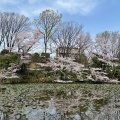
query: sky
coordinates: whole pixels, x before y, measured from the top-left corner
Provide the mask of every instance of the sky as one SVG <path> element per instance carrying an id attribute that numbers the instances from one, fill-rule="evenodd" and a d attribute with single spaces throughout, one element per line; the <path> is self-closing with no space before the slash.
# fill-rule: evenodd
<path id="1" fill-rule="evenodd" d="M 0 0 L 0 11 L 3 12 L 14 12 L 25 15 L 26 16 L 30 18 L 32 22 L 35 18 L 38 18 L 40 13 L 44 10 L 47 9 L 58 10 L 63 16 L 62 20 L 65 21 L 73 21 L 78 22 L 78 23 L 83 25 L 84 26 L 83 30 L 86 32 L 90 32 L 91 36 L 93 37 L 98 33 L 102 32 L 106 30 L 115 31 L 120 31 L 120 0 Z"/>

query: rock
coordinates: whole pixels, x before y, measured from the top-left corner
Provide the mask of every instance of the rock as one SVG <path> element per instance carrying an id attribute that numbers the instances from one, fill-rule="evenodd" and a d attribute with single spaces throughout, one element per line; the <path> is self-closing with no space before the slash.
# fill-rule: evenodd
<path id="1" fill-rule="evenodd" d="M 73 120 L 81 120 L 81 119 L 80 115 L 77 114 L 75 115 Z"/>
<path id="2" fill-rule="evenodd" d="M 15 119 L 18 120 L 22 119 L 21 118 L 21 114 L 19 113 L 18 113 L 15 115 Z"/>
<path id="3" fill-rule="evenodd" d="M 20 120 L 28 120 L 26 117 L 26 115 L 22 115 Z"/>
<path id="4" fill-rule="evenodd" d="M 32 105 L 32 109 L 36 109 L 37 107 L 35 104 L 33 107 Z"/>

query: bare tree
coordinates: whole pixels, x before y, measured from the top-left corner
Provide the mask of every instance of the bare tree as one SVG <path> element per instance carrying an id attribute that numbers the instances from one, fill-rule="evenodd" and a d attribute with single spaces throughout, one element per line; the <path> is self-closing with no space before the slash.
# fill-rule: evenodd
<path id="1" fill-rule="evenodd" d="M 83 54 L 85 50 L 88 50 L 86 49 L 90 47 L 92 43 L 92 39 L 91 38 L 90 33 L 83 33 L 81 30 L 81 32 L 77 38 L 76 43 L 76 45 L 79 50 L 78 49 L 79 54 Z"/>
<path id="2" fill-rule="evenodd" d="M 119 37 L 118 46 L 117 53 L 117 57 L 119 60 L 120 63 L 120 39 Z"/>
<path id="3" fill-rule="evenodd" d="M 116 57 L 117 53 L 118 45 L 119 37 L 119 33 L 117 32 L 105 31 L 105 32 L 97 34 L 96 37 L 96 50 L 104 56 L 102 57 Z"/>
<path id="4" fill-rule="evenodd" d="M 81 31 L 83 27 L 83 26 L 78 24 L 74 22 L 66 22 L 62 23 L 59 27 L 58 31 L 56 33 L 53 37 L 52 39 L 54 43 L 58 49 L 57 50 L 61 53 L 63 57 L 69 57 L 69 56 L 71 49 L 75 47 L 76 43 L 77 36 L 78 36 Z"/>
<path id="5" fill-rule="evenodd" d="M 26 31 L 30 29 L 30 25 L 29 18 L 25 17 L 24 15 L 20 15 L 15 13 L 11 13 L 3 12 L 4 13 L 0 13 L 0 38 L 1 36 L 0 42 L 0 46 L 3 42 L 4 44 L 4 49 L 9 49 L 10 53 L 12 51 L 13 47 L 14 47 L 16 42 L 16 38 L 17 34 L 20 34 L 18 33 Z"/>
<path id="6" fill-rule="evenodd" d="M 23 56 L 30 51 L 33 47 L 34 45 L 35 47 L 35 45 L 42 37 L 42 36 L 38 30 L 34 30 L 30 32 L 23 32 L 17 35 L 16 42 L 17 47 L 18 51 L 19 54 L 21 51 Z"/>
<path id="7" fill-rule="evenodd" d="M 110 42 L 111 46 L 110 49 L 110 56 L 113 57 L 117 57 L 119 46 L 119 40 L 120 36 L 119 32 L 111 32 L 111 37 Z"/>
<path id="8" fill-rule="evenodd" d="M 105 32 L 97 34 L 96 37 L 96 43 L 97 49 L 101 49 L 100 50 L 103 55 L 107 55 L 109 51 L 108 50 L 109 45 L 110 35 L 108 31 L 105 31 Z"/>
<path id="9" fill-rule="evenodd" d="M 4 19 L 5 21 L 3 13 L 0 13 L 0 47 L 4 41 L 4 50 L 5 48 L 5 35 L 6 31 L 5 28 L 6 22 L 5 24 Z"/>
<path id="10" fill-rule="evenodd" d="M 40 14 L 39 18 L 34 21 L 36 26 L 40 32 L 41 33 L 43 34 L 44 39 L 45 53 L 47 52 L 47 45 L 50 39 L 55 33 L 58 29 L 58 26 L 61 20 L 62 15 L 60 14 L 56 11 L 56 12 L 52 10 L 46 9 L 48 10 L 46 10 L 41 13 Z"/>

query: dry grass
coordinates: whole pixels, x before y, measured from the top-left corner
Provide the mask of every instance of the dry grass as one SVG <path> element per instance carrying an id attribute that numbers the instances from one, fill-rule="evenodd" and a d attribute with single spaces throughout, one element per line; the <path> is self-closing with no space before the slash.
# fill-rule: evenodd
<path id="1" fill-rule="evenodd" d="M 40 67 L 38 64 L 34 63 L 30 63 L 29 68 L 35 69 L 39 69 Z"/>

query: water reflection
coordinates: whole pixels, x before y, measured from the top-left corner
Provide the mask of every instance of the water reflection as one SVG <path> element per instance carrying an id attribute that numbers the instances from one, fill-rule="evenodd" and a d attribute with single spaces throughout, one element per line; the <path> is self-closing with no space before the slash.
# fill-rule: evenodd
<path id="1" fill-rule="evenodd" d="M 56 111 L 55 103 L 52 97 L 51 100 L 48 101 L 49 105 L 48 108 L 42 108 L 38 107 L 35 109 L 34 109 L 31 107 L 30 106 L 25 108 L 22 112 L 25 114 L 26 114 L 26 118 L 29 120 L 69 120 L 67 119 L 72 120 L 81 120 L 81 116 L 78 114 L 73 115 L 71 116 L 65 113 L 61 114 L 57 112 L 59 111 Z"/>
<path id="2" fill-rule="evenodd" d="M 111 92 L 111 94 L 107 89 L 107 92 L 102 91 L 95 89 L 87 88 L 87 92 L 85 87 L 84 86 L 80 86 L 80 88 L 76 86 L 76 88 L 67 90 L 59 88 L 55 89 L 53 87 L 50 89 L 43 87 L 45 89 L 42 89 L 38 86 L 24 86 L 7 86 L 6 92 L 5 90 L 4 93 L 0 93 L 0 120 L 120 120 L 120 102 L 119 98 L 120 98 L 119 94 L 115 94 Z"/>

